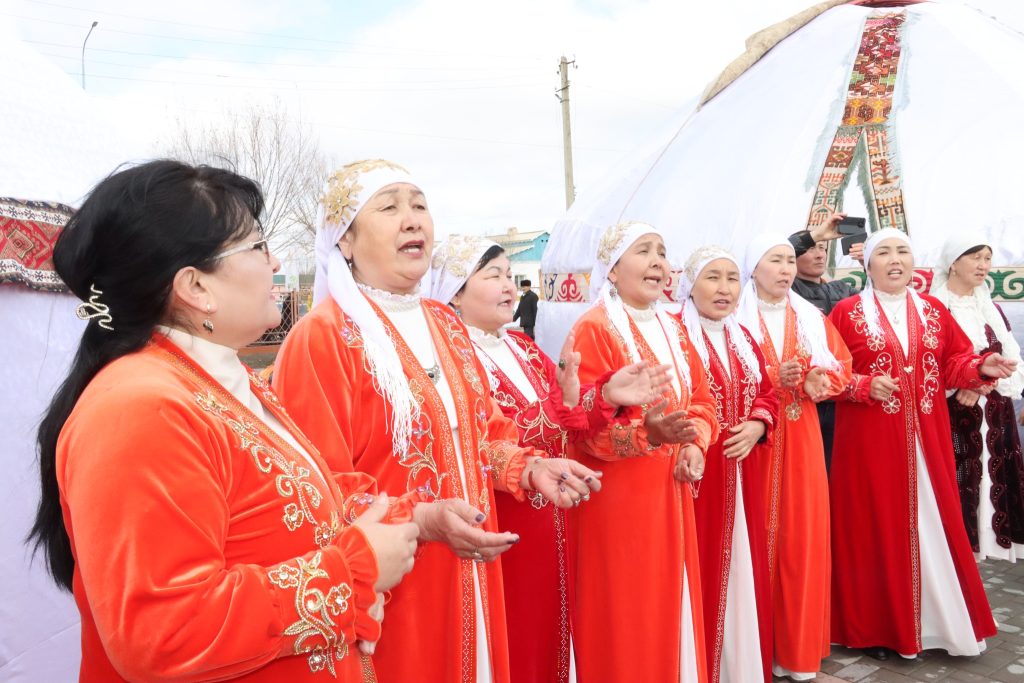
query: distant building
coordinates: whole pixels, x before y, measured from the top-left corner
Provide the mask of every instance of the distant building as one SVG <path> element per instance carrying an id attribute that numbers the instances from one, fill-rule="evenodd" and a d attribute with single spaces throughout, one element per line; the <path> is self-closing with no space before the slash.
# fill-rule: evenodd
<path id="1" fill-rule="evenodd" d="M 496 242 L 504 248 L 510 259 L 514 278 L 517 286 L 523 278 L 531 280 L 534 290 L 540 292 L 540 268 L 541 260 L 549 238 L 549 231 L 539 231 L 521 232 L 515 227 L 510 227 L 505 233 L 494 235 L 487 235 L 486 238 Z"/>

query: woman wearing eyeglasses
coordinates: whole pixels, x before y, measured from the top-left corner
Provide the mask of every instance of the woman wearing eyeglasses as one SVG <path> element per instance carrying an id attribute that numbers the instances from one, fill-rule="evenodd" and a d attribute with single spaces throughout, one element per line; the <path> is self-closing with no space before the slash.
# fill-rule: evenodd
<path id="1" fill-rule="evenodd" d="M 435 507 L 418 505 L 415 514 L 422 531 L 417 568 L 392 595 L 387 607 L 383 635 L 373 654 L 379 682 L 403 683 L 407 681 L 504 683 L 510 680 L 501 565 L 492 561 L 520 540 L 518 535 L 501 530 L 495 513 L 494 491 L 505 491 L 522 502 L 531 491 L 563 508 L 581 504 L 600 488 L 600 474 L 572 461 L 548 457 L 519 445 L 516 429 L 491 398 L 487 379 L 464 325 L 448 306 L 422 298 L 418 286 L 429 268 L 433 244 L 433 221 L 423 190 L 406 170 L 382 159 L 347 164 L 330 178 L 317 235 L 316 307 L 294 327 L 279 354 L 273 379 L 285 405 L 323 452 L 339 455 L 328 464 L 342 472 L 353 468 L 370 473 L 388 493 L 423 492 Z M 427 518 L 423 513 L 437 510 L 443 513 Z"/>
<path id="2" fill-rule="evenodd" d="M 82 616 L 81 681 L 298 681 L 325 678 L 358 681 L 373 665 L 360 657 L 357 641 L 373 642 L 380 636 L 378 593 L 393 587 L 412 566 L 418 530 L 411 520 L 414 496 L 390 504 L 367 475 L 332 473 L 321 455 L 296 427 L 267 384 L 240 362 L 236 353 L 281 321 L 272 292 L 273 275 L 280 266 L 259 230 L 262 195 L 254 182 L 224 170 L 157 160 L 113 174 L 95 188 L 61 234 L 53 252 L 56 271 L 83 303 L 77 313 L 88 322 L 72 367 L 44 417 L 38 433 L 43 494 L 32 534 L 58 584 L 73 592 Z"/>

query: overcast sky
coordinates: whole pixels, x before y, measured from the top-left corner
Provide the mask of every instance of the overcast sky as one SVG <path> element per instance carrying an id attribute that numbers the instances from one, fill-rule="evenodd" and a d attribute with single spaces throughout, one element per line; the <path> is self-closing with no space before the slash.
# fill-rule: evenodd
<path id="1" fill-rule="evenodd" d="M 277 97 L 312 127 L 335 166 L 366 157 L 385 157 L 405 165 L 420 179 L 430 201 L 439 232 L 494 233 L 515 225 L 521 230 L 548 229 L 564 210 L 561 111 L 556 95 L 559 56 L 576 60 L 570 75 L 576 188 L 580 193 L 597 184 L 639 146 L 646 146 L 683 118 L 694 99 L 728 62 L 741 53 L 746 36 L 811 5 L 811 0 L 717 0 L 711 4 L 656 0 L 646 2 L 533 0 L 502 3 L 452 0 L 401 1 L 253 0 L 51 0 L 0 0 L 0 21 L 11 23 L 17 34 L 75 78 L 80 78 L 82 42 L 92 21 L 99 21 L 85 52 L 86 92 L 125 111 L 128 130 L 157 150 L 175 118 L 214 116 L 225 107 Z"/>

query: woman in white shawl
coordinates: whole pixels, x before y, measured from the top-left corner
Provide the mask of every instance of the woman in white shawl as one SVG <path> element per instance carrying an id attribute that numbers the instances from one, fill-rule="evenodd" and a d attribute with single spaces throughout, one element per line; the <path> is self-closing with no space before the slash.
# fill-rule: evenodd
<path id="1" fill-rule="evenodd" d="M 1019 433 L 1015 427 L 1013 399 L 1019 398 L 1024 387 L 1024 367 L 1021 363 L 1021 352 L 1005 318 L 992 300 L 985 280 L 991 267 L 992 249 L 982 239 L 969 235 L 946 240 L 935 274 L 931 294 L 945 305 L 968 337 L 976 354 L 999 353 L 1018 364 L 1012 375 L 980 391 L 961 389 L 947 393 L 957 471 L 957 479 L 965 525 L 974 552 L 978 560 L 987 557 L 1015 561 L 1024 551 L 1024 470 Z"/>

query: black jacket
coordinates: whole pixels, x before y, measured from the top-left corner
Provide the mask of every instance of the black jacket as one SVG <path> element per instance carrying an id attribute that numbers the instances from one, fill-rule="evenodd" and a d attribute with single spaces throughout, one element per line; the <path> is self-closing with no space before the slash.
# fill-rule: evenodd
<path id="1" fill-rule="evenodd" d="M 821 310 L 827 316 L 839 301 L 852 295 L 852 288 L 846 282 L 839 280 L 823 283 L 805 280 L 798 277 L 793 281 L 792 290 Z"/>
<path id="2" fill-rule="evenodd" d="M 531 290 L 523 294 L 515 311 L 513 321 L 520 321 L 521 326 L 525 328 L 535 326 L 538 303 L 538 295 Z"/>

